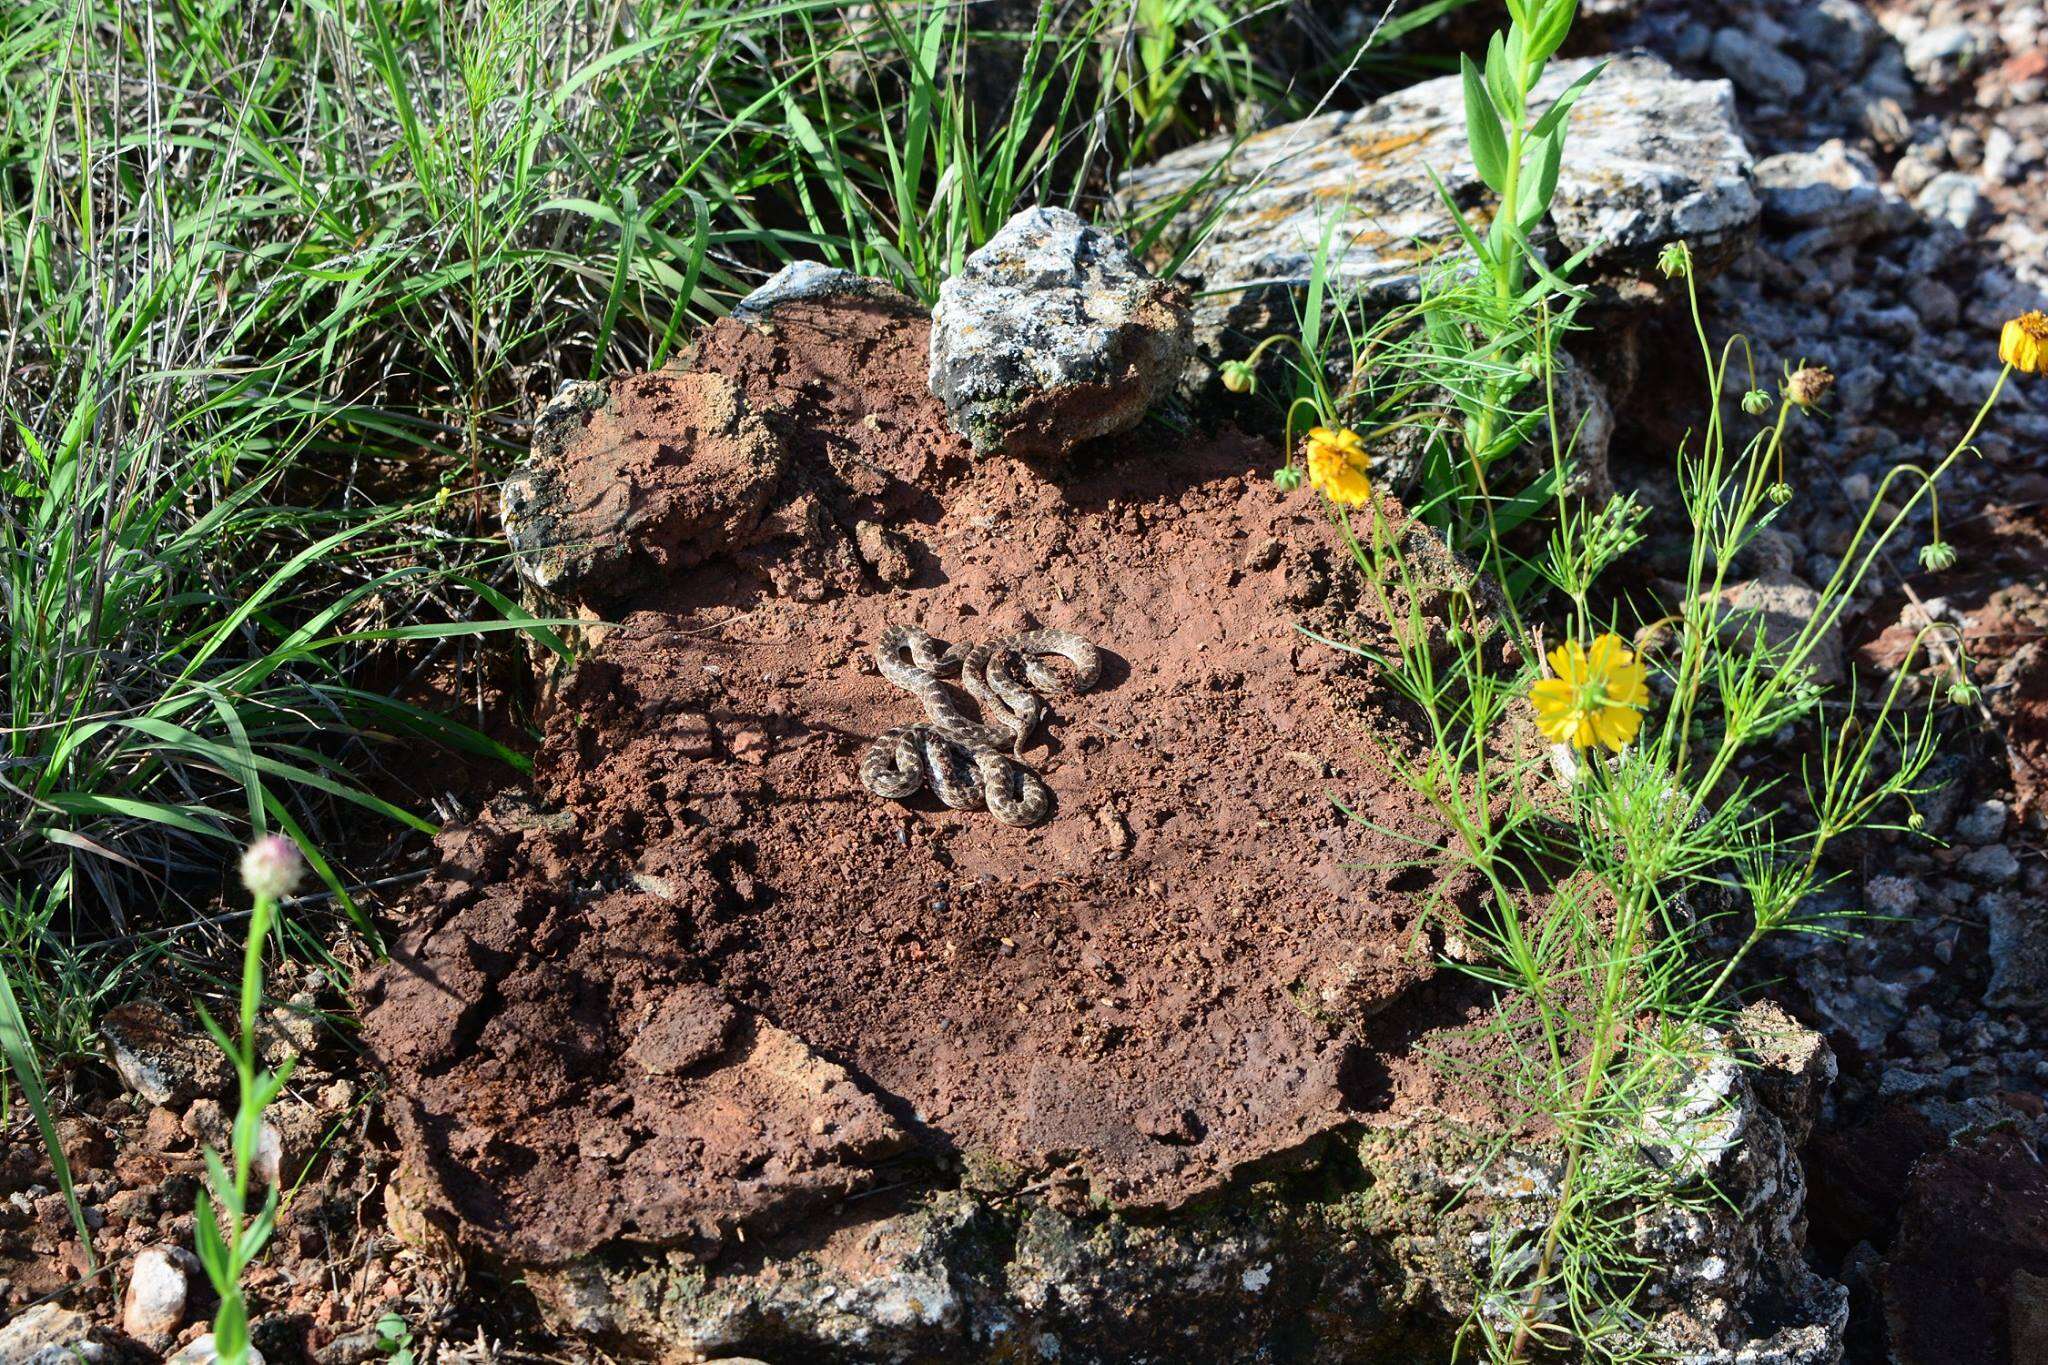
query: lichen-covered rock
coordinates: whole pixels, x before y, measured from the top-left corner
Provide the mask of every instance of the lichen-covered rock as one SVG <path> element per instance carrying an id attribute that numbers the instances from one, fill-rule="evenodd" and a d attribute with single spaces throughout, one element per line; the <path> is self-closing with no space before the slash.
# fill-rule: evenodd
<path id="1" fill-rule="evenodd" d="M 1480 231 L 1490 201 L 1468 153 L 1457 76 L 1412 86 L 1359 110 L 1324 114 L 1259 133 L 1235 145 L 1225 137 L 1185 149 L 1126 175 L 1119 188 L 1123 208 L 1135 220 L 1170 212 L 1161 247 L 1188 251 L 1179 277 L 1197 288 L 1196 342 L 1205 361 L 1242 356 L 1260 337 L 1295 328 L 1295 310 L 1333 216 L 1341 213 L 1329 250 L 1333 278 L 1371 308 L 1414 298 L 1428 263 L 1459 240 L 1430 175 L 1435 171 Z M 1625 298 L 1655 294 L 1657 252 L 1670 241 L 1687 240 L 1702 266 L 1711 266 L 1751 239 L 1759 216 L 1750 163 L 1727 82 L 1686 80 L 1655 56 L 1630 55 L 1616 58 L 1573 107 L 1569 144 L 1550 217 L 1551 238 L 1564 253 L 1598 244 L 1586 272 Z M 1536 90 L 1535 104 L 1545 105 L 1588 68 L 1584 59 L 1554 61 Z"/>
<path id="2" fill-rule="evenodd" d="M 665 370 L 626 376 L 608 385 L 579 382 L 566 385 L 537 418 L 529 459 L 507 480 L 502 496 L 502 523 L 519 572 L 529 584 L 555 600 L 600 608 L 608 591 L 631 576 L 679 570 L 749 544 L 787 462 L 786 446 L 760 417 L 748 410 L 732 380 L 716 373 Z"/>
<path id="3" fill-rule="evenodd" d="M 1037 207 L 1020 212 L 968 259 L 962 272 L 944 283 L 932 320 L 930 385 L 954 425 L 981 452 L 1048 458 L 1061 456 L 1081 442 L 1131 429 L 1177 382 L 1188 354 L 1190 324 L 1181 289 L 1150 277 L 1120 240 L 1064 209 Z"/>

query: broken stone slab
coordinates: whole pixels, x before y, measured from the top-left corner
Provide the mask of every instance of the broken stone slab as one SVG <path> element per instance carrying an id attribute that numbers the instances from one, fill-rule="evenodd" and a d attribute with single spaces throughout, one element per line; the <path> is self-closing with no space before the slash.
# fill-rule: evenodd
<path id="1" fill-rule="evenodd" d="M 758 1243 L 744 1260 L 710 1263 L 592 1258 L 527 1277 L 546 1313 L 569 1331 L 628 1350 L 689 1356 L 741 1353 L 820 1360 L 1017 1358 L 1039 1360 L 1262 1359 L 1289 1342 L 1288 1359 L 1317 1362 L 1446 1358 L 1451 1338 L 1485 1286 L 1499 1241 L 1540 1237 L 1556 1202 L 1563 1154 L 1545 1146 L 1501 1154 L 1484 1130 L 1439 1112 L 1355 1128 L 1311 1177 L 1140 1219 L 1087 1208 L 1050 1190 L 1005 1188 L 975 1180 L 823 1224 L 806 1238 Z M 1715 1036 L 1653 1121 L 1658 1156 L 1695 1197 L 1639 1210 L 1633 1240 L 1657 1275 L 1639 1303 L 1638 1346 L 1706 1365 L 1832 1365 L 1840 1356 L 1847 1293 L 1804 1265 L 1803 1179 L 1793 1147 L 1832 1068 L 1823 1043 L 1769 1006 L 1743 1012 L 1731 1037 Z"/>
<path id="2" fill-rule="evenodd" d="M 759 1233 L 878 1182 L 875 1168 L 905 1144 L 904 1130 L 856 1078 L 783 1029 L 734 1009 L 711 987 L 682 983 L 635 1022 L 619 1074 L 594 1113 L 565 1113 L 558 1124 L 526 1130 L 527 1159 L 506 1165 L 439 1095 L 396 1103 L 390 1111 L 408 1156 L 399 1178 L 412 1204 L 425 1216 L 459 1224 L 466 1242 L 521 1264 L 558 1263 L 588 1254 L 616 1238 L 708 1250 L 744 1226 Z M 383 973 L 372 987 L 377 1045 L 397 1054 L 419 1026 L 451 1007 L 440 982 L 460 986 L 476 974 L 471 960 L 486 947 L 454 933 L 423 946 L 421 963 L 431 974 Z M 508 1072 L 529 1066 L 532 1086 L 547 1085 L 546 1069 L 534 1066 L 532 1045 L 513 1031 L 487 1031 L 481 1042 Z M 573 1032 L 579 1024 L 564 1013 L 559 1026 Z"/>
<path id="3" fill-rule="evenodd" d="M 792 303 L 846 300 L 870 300 L 893 308 L 915 307 L 914 301 L 887 282 L 814 261 L 791 261 L 733 307 L 731 316 L 757 326 L 770 318 L 777 309 Z"/>
<path id="4" fill-rule="evenodd" d="M 154 1106 L 181 1107 L 196 1099 L 217 1097 L 227 1092 L 233 1080 L 232 1066 L 216 1044 L 195 1025 L 156 1002 L 144 999 L 120 1005 L 102 1017 L 101 1036 L 112 1064 L 126 1086 Z"/>
<path id="5" fill-rule="evenodd" d="M 1875 164 L 1865 154 L 1834 138 L 1809 151 L 1780 153 L 1757 162 L 1755 176 L 1765 220 L 1774 226 L 1795 230 L 1789 238 L 1772 246 L 1784 259 L 1805 259 L 1822 247 L 1846 245 L 1904 229 L 1914 221 L 1913 211 L 1901 196 L 1886 188 Z"/>
<path id="6" fill-rule="evenodd" d="M 1177 152 L 1125 175 L 1117 192 L 1127 220 L 1146 224 L 1166 214 L 1160 249 L 1187 254 L 1177 277 L 1195 288 L 1196 351 L 1208 365 L 1243 356 L 1265 335 L 1292 332 L 1319 245 L 1340 213 L 1330 252 L 1333 279 L 1371 311 L 1414 299 L 1430 262 L 1461 244 L 1430 176 L 1436 171 L 1473 226 L 1484 233 L 1491 202 L 1467 151 L 1459 78 L 1425 81 L 1358 110 L 1320 115 L 1256 134 L 1236 144 L 1224 137 Z M 1564 254 L 1596 246 L 1582 274 L 1623 300 L 1657 297 L 1656 257 L 1665 244 L 1685 239 L 1703 269 L 1730 257 L 1753 237 L 1760 212 L 1729 82 L 1682 79 L 1661 58 L 1632 53 L 1616 58 L 1576 103 L 1552 212 L 1550 238 Z M 1589 68 L 1587 59 L 1553 61 L 1535 92 L 1532 108 L 1544 107 Z"/>
<path id="7" fill-rule="evenodd" d="M 645 575 L 679 571 L 748 543 L 788 462 L 786 447 L 765 422 L 747 409 L 736 387 L 723 375 L 677 370 L 628 375 L 608 385 L 577 381 L 566 385 L 537 417 L 529 457 L 506 482 L 501 498 L 502 523 L 519 573 L 528 584 L 555 601 L 600 608 L 612 588 Z"/>
<path id="8" fill-rule="evenodd" d="M 980 452 L 1056 459 L 1086 441 L 1130 430 L 1176 385 L 1189 353 L 1190 323 L 1181 288 L 1152 278 L 1118 238 L 1063 209 L 1040 206 L 1021 211 L 968 259 L 960 273 L 944 282 L 932 319 L 930 385 L 956 429 Z"/>

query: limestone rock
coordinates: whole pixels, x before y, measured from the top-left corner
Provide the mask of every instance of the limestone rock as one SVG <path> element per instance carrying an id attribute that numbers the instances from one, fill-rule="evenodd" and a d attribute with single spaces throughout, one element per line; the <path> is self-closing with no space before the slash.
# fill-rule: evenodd
<path id="1" fill-rule="evenodd" d="M 1787 256 L 1804 256 L 1822 247 L 1846 245 L 1905 227 L 1913 220 L 1911 211 L 1900 197 L 1885 190 L 1876 166 L 1867 156 L 1838 139 L 1830 139 L 1811 151 L 1780 153 L 1757 162 L 1755 177 L 1766 221 L 1775 226 L 1807 230 L 1784 248 Z"/>
<path id="2" fill-rule="evenodd" d="M 932 318 L 930 384 L 956 428 L 981 452 L 1055 459 L 1083 441 L 1131 429 L 1177 382 L 1188 354 L 1189 326 L 1182 290 L 1150 277 L 1120 240 L 1063 209 L 1036 207 L 1022 211 L 968 259 L 962 272 L 944 283 Z"/>
<path id="3" fill-rule="evenodd" d="M 164 1365 L 219 1365 L 221 1358 L 215 1347 L 212 1334 L 208 1333 L 195 1339 L 166 1360 Z M 264 1355 L 252 1345 L 245 1355 L 245 1365 L 264 1365 Z"/>
<path id="4" fill-rule="evenodd" d="M 1119 184 L 1120 203 L 1133 222 L 1168 213 L 1161 249 L 1187 251 L 1179 277 L 1196 288 L 1196 345 L 1206 361 L 1243 356 L 1260 337 L 1295 328 L 1297 303 L 1334 212 L 1345 212 L 1331 243 L 1335 279 L 1372 308 L 1413 298 L 1428 262 L 1458 240 L 1429 174 L 1435 171 L 1478 228 L 1491 201 L 1467 153 L 1458 77 L 1446 77 L 1407 88 L 1359 110 L 1325 114 L 1258 133 L 1235 146 L 1221 138 L 1180 151 L 1130 173 Z M 1547 237 L 1564 254 L 1599 242 L 1585 273 L 1630 298 L 1655 294 L 1658 249 L 1681 237 L 1708 268 L 1748 242 L 1759 218 L 1750 165 L 1728 82 L 1683 79 L 1658 57 L 1634 54 L 1616 58 L 1575 105 Z M 1534 105 L 1546 105 L 1587 69 L 1587 60 L 1555 60 L 1537 88 Z"/>
<path id="5" fill-rule="evenodd" d="M 1760 635 L 1766 646 L 1787 647 L 1808 625 L 1820 608 L 1820 593 L 1794 574 L 1769 574 L 1727 587 L 1723 596 L 1730 613 L 1723 626 L 1730 638 L 1753 638 Z M 1845 677 L 1839 623 L 1819 640 L 1808 661 L 1816 682 L 1828 685 Z"/>
<path id="6" fill-rule="evenodd" d="M 2036 896 L 2002 893 L 1982 897 L 1989 922 L 1989 954 L 1992 968 L 1983 1003 L 1993 1009 L 2037 1009 L 2048 1005 L 2048 908 Z"/>
<path id="7" fill-rule="evenodd" d="M 537 418 L 530 458 L 505 483 L 501 517 L 517 568 L 530 585 L 558 599 L 594 604 L 629 575 L 681 569 L 747 544 L 787 463 L 786 448 L 759 416 L 746 409 L 733 382 L 721 375 L 672 370 L 631 375 L 607 385 L 568 384 Z"/>
<path id="8" fill-rule="evenodd" d="M 93 1339 L 93 1325 L 89 1316 L 50 1302 L 23 1311 L 0 1328 L 0 1360 L 15 1365 L 108 1365 L 118 1357 L 107 1345 Z"/>

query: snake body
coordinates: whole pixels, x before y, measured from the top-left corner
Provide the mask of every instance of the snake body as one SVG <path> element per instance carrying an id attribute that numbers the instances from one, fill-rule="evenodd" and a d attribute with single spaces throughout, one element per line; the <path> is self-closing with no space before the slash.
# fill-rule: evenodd
<path id="1" fill-rule="evenodd" d="M 1038 823 L 1051 812 L 1051 791 L 1037 773 L 1018 760 L 1045 713 L 1038 691 L 1053 694 L 1088 690 L 1100 677 L 1100 655 L 1094 645 L 1069 631 L 1031 630 L 976 646 L 948 645 L 915 626 L 896 625 L 886 629 L 876 647 L 876 663 L 887 680 L 917 697 L 926 710 L 926 722 L 890 729 L 876 739 L 862 760 L 859 777 L 868 790 L 887 799 L 905 799 L 927 785 L 949 808 L 968 809 L 984 805 L 1001 821 L 1022 827 Z M 955 673 L 982 710 L 983 721 L 972 720 L 960 710 L 941 677 Z M 1047 656 L 1063 657 L 1072 668 L 1066 677 L 1043 661 Z"/>

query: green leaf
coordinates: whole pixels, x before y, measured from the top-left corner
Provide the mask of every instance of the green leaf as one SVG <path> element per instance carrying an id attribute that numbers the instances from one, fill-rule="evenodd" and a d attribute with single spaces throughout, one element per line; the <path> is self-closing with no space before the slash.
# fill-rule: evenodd
<path id="1" fill-rule="evenodd" d="M 1538 120 L 1531 130 L 1531 136 L 1546 136 L 1560 125 L 1586 87 L 1603 72 L 1608 60 L 1602 59 L 1573 82 Z"/>
<path id="2" fill-rule="evenodd" d="M 1467 56 L 1460 56 L 1468 129 L 1468 138 L 1476 169 L 1484 182 L 1498 193 L 1504 191 L 1507 178 L 1507 147 L 1499 116 L 1479 71 Z"/>
<path id="3" fill-rule="evenodd" d="M 1490 38 L 1485 67 L 1485 83 L 1496 107 L 1510 120 L 1519 121 L 1523 112 L 1522 93 L 1510 68 L 1502 34 L 1497 31 Z"/>
<path id="4" fill-rule="evenodd" d="M 1559 47 L 1568 33 L 1576 14 L 1577 0 L 1552 0 L 1530 27 L 1529 52 L 1532 68 L 1532 84 L 1540 67 Z"/>
<path id="5" fill-rule="evenodd" d="M 1527 233 L 1547 212 L 1554 194 L 1559 173 L 1564 135 L 1561 129 L 1535 141 L 1530 163 L 1519 186 L 1515 220 L 1520 231 Z"/>

